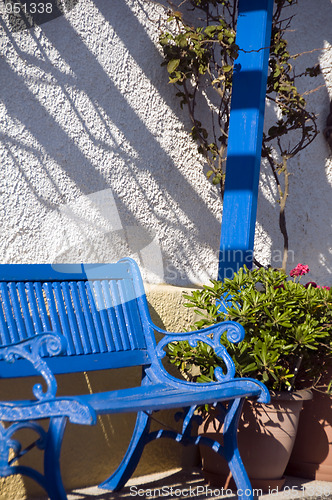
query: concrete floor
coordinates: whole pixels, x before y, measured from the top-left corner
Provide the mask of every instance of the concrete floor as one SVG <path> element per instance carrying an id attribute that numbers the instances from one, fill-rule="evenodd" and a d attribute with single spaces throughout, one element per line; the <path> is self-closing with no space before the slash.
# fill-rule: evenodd
<path id="1" fill-rule="evenodd" d="M 154 498 L 176 498 L 181 499 L 194 498 L 201 500 L 208 498 L 221 499 L 226 498 L 235 500 L 238 497 L 232 492 L 208 486 L 199 469 L 194 469 L 182 470 L 178 469 L 161 474 L 156 474 L 132 479 L 128 482 L 126 487 L 120 492 L 114 493 L 101 490 L 96 487 L 77 490 L 73 491 L 68 494 L 68 500 L 116 500 L 136 498 L 141 498 L 145 499 Z M 332 482 L 315 481 L 291 477 L 287 477 L 283 490 L 263 494 L 259 491 L 254 492 L 257 499 L 269 500 L 306 499 L 332 500 Z"/>

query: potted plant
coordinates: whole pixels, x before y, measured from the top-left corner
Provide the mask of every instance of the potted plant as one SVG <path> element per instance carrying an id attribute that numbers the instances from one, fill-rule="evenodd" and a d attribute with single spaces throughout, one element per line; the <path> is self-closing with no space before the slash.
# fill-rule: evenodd
<path id="1" fill-rule="evenodd" d="M 239 434 L 239 445 L 241 454 L 253 486 L 268 489 L 279 487 L 293 446 L 303 399 L 310 397 L 303 389 L 312 388 L 317 384 L 323 373 L 328 371 L 328 361 L 331 357 L 332 337 L 332 291 L 327 287 L 319 287 L 314 283 L 301 284 L 301 277 L 309 271 L 308 266 L 300 264 L 287 275 L 281 270 L 262 267 L 251 271 L 245 267 L 234 274 L 233 278 L 222 281 L 212 281 L 212 284 L 185 296 L 187 300 L 186 306 L 195 308 L 201 319 L 195 323 L 195 328 L 202 328 L 217 322 L 227 320 L 237 321 L 245 327 L 246 337 L 240 344 L 234 345 L 224 339 L 224 343 L 235 363 L 237 374 L 242 377 L 253 377 L 265 383 L 272 395 L 272 404 L 263 406 L 254 404 L 245 406 Z M 171 362 L 178 366 L 186 377 L 194 381 L 205 381 L 213 380 L 215 368 L 223 365 L 207 345 L 200 343 L 194 349 L 186 341 L 168 345 L 168 355 Z M 263 448 L 272 452 L 271 468 L 268 464 L 268 459 L 262 455 Z M 253 467 L 254 457 L 259 458 L 258 471 Z M 247 436 L 247 430 L 255 429 L 254 436 Z M 219 472 L 224 469 L 219 465 L 212 470 Z M 283 434 L 287 442 L 279 444 Z M 272 434 L 275 429 L 279 434 L 278 439 Z M 207 476 L 213 483 L 213 472 Z M 258 436 L 263 444 L 258 448 Z M 207 431 L 208 418 L 204 425 Z M 280 465 L 276 458 L 279 453 Z M 212 463 L 217 464 L 215 456 Z M 248 420 L 254 421 L 249 426 Z M 274 471 L 272 465 L 278 466 Z"/>

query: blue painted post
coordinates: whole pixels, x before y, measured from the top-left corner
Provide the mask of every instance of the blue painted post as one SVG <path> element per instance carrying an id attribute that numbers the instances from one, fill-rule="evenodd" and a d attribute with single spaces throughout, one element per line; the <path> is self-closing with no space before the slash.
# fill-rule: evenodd
<path id="1" fill-rule="evenodd" d="M 263 129 L 270 40 L 271 34 L 273 6 L 274 0 L 239 0 L 236 42 L 240 49 L 239 56 L 235 63 L 230 118 L 226 173 L 221 234 L 218 279 L 222 280 L 227 277 L 232 277 L 233 273 L 245 264 L 250 268 L 252 263 L 257 205 L 257 200 Z"/>

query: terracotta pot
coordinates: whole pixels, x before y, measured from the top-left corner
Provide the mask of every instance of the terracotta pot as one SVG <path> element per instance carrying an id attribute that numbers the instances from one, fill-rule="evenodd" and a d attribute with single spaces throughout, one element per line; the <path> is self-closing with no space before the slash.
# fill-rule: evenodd
<path id="1" fill-rule="evenodd" d="M 310 401 L 305 401 L 301 412 L 297 437 L 287 470 L 288 474 L 309 479 L 313 479 L 327 481 L 332 481 L 332 397 L 313 390 L 313 399 Z"/>
<path id="2" fill-rule="evenodd" d="M 259 488 L 267 492 L 283 486 L 284 480 L 283 475 L 290 457 L 295 440 L 300 413 L 304 399 L 313 397 L 310 391 L 299 391 L 295 393 L 278 393 L 268 405 L 255 403 L 249 401 L 245 402 L 239 426 L 238 436 L 239 450 L 247 472 L 252 484 L 253 488 Z M 226 461 L 207 447 L 202 446 L 201 451 L 203 472 L 206 478 L 212 485 L 225 486 L 225 480 L 229 473 Z M 216 433 L 216 424 L 209 420 L 202 424 L 201 433 L 222 442 L 221 434 Z"/>

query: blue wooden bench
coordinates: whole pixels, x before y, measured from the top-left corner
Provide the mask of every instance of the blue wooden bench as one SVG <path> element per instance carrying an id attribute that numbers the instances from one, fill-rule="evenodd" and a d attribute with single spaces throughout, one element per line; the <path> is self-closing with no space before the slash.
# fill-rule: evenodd
<path id="1" fill-rule="evenodd" d="M 135 469 L 145 445 L 152 440 L 165 437 L 187 444 L 200 443 L 211 447 L 226 458 L 237 486 L 243 493 L 240 497 L 249 498 L 250 483 L 238 452 L 236 434 L 243 401 L 247 397 L 257 398 L 260 402 L 268 402 L 270 396 L 264 385 L 255 380 L 234 378 L 235 373 L 233 361 L 220 343 L 221 336 L 225 334 L 234 343 L 244 338 L 242 326 L 232 322 L 225 322 L 199 331 L 182 334 L 165 332 L 152 323 L 139 270 L 132 259 L 124 259 L 115 264 L 99 265 L 74 265 L 68 264 L 46 265 L 0 265 L 0 378 L 26 377 L 38 374 L 44 379 L 44 386 L 37 382 L 33 387 L 33 393 L 24 400 L 0 401 L 0 420 L 7 423 L 0 426 L 0 476 L 5 477 L 14 474 L 24 474 L 31 477 L 44 488 L 52 500 L 63 500 L 67 498 L 61 479 L 60 466 L 60 454 L 63 435 L 67 421 L 78 424 L 94 425 L 98 415 L 134 411 L 138 414 L 131 442 L 120 466 L 100 487 L 111 490 L 121 489 Z M 168 375 L 161 362 L 167 343 L 187 339 L 193 347 L 199 340 L 208 343 L 224 361 L 225 373 L 216 373 L 217 382 L 207 384 L 191 383 Z M 132 366 L 142 366 L 142 381 L 139 387 L 99 393 L 64 397 L 56 395 L 57 387 L 55 375 Z M 196 405 L 228 401 L 224 425 L 224 446 L 209 439 L 191 434 L 191 425 Z M 30 450 L 31 446 L 23 449 L 14 435 L 22 427 L 38 437 L 34 444 L 44 452 L 44 470 L 41 472 L 19 463 L 19 458 Z M 152 412 L 171 408 L 184 408 L 182 432 L 165 429 L 151 432 L 149 428 Z M 39 419 L 48 419 L 48 428 L 40 425 Z M 162 340 L 156 343 L 155 332 L 163 334 Z"/>

